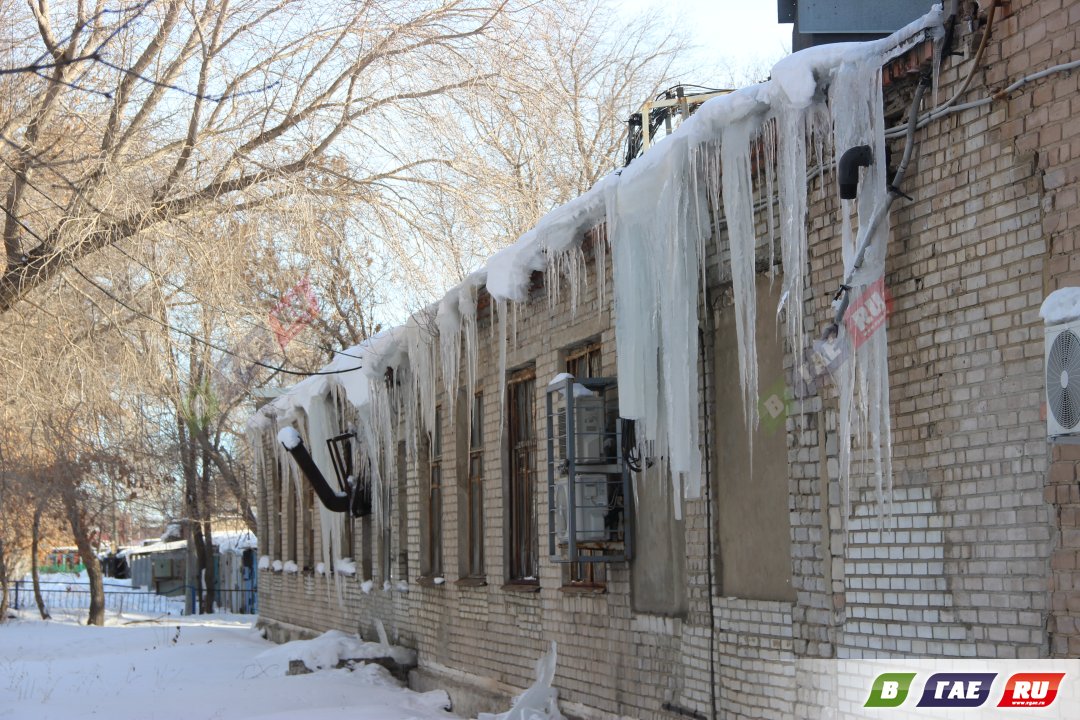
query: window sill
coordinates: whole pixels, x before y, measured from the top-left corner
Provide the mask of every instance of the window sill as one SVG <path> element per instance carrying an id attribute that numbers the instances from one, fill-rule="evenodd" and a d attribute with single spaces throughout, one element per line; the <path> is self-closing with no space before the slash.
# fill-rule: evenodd
<path id="1" fill-rule="evenodd" d="M 560 592 L 564 594 L 573 595 L 595 595 L 606 594 L 607 589 L 606 585 L 600 584 L 571 584 L 560 586 Z"/>
<path id="2" fill-rule="evenodd" d="M 441 587 L 447 584 L 444 578 L 442 582 L 436 582 L 436 578 L 442 578 L 442 576 L 421 576 L 416 578 L 415 582 L 419 585 L 424 587 L 437 588 Z"/>
<path id="3" fill-rule="evenodd" d="M 488 584 L 485 577 L 464 577 L 455 581 L 454 585 L 462 587 L 486 587 Z"/>
<path id="4" fill-rule="evenodd" d="M 508 592 L 528 594 L 540 592 L 540 586 L 538 581 L 510 581 L 501 586 L 501 590 Z"/>

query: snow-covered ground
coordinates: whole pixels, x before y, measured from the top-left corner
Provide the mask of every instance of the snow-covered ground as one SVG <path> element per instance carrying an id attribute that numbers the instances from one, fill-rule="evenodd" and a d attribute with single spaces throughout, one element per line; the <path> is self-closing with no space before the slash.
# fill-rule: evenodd
<path id="1" fill-rule="evenodd" d="M 33 618 L 33 610 L 25 610 L 19 619 L 0 624 L 0 717 L 37 720 L 99 717 L 120 720 L 243 718 L 385 720 L 451 720 L 458 717 L 444 710 L 449 700 L 443 691 L 419 694 L 400 687 L 381 666 L 366 665 L 353 670 L 324 670 L 307 675 L 286 676 L 288 653 L 264 639 L 252 627 L 252 616 L 225 615 L 166 618 L 158 621 L 110 613 L 107 627 L 87 627 L 70 618 L 44 622 Z"/>

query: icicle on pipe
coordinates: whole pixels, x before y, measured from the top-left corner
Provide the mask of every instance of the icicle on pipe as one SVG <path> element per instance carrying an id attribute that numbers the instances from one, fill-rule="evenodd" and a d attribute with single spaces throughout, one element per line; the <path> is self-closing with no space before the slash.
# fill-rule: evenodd
<path id="1" fill-rule="evenodd" d="M 870 228 L 873 215 L 887 200 L 887 184 L 884 145 L 884 126 L 879 58 L 868 57 L 856 62 L 843 64 L 836 72 L 830 88 L 829 106 L 832 111 L 834 160 L 852 146 L 869 145 L 875 161 L 862 171 L 857 202 L 858 231 L 853 235 L 850 221 L 852 201 L 842 202 L 842 252 L 845 276 L 851 272 L 858 244 Z M 853 438 L 857 438 L 863 461 L 871 460 L 879 510 L 883 505 L 885 485 L 891 485 L 891 462 L 883 459 L 883 449 L 887 455 L 891 440 L 888 395 L 886 331 L 882 329 L 856 349 L 846 327 L 840 326 L 839 333 L 850 359 L 840 369 L 840 482 L 846 517 L 850 512 L 850 493 Z M 860 297 L 868 285 L 883 277 L 889 228 L 887 216 L 878 226 L 865 255 L 863 266 L 852 276 L 852 297 Z"/>

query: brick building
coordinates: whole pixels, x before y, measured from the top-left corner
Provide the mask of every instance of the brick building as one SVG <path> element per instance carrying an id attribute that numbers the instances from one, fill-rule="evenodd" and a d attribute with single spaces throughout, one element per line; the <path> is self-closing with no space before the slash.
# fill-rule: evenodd
<path id="1" fill-rule="evenodd" d="M 772 128 L 751 141 L 753 253 L 736 250 L 733 193 L 708 169 L 740 100 L 716 99 L 626 171 L 561 209 L 430 310 L 334 361 L 330 370 L 363 364 L 363 371 L 312 377 L 260 411 L 249 425 L 260 481 L 260 623 L 279 641 L 334 628 L 372 634 L 375 620 L 420 655 L 414 686 L 448 688 L 460 713 L 499 708 L 533 681 L 533 661 L 555 640 L 560 651 L 555 681 L 564 714 L 577 717 L 813 717 L 796 661 L 809 658 L 930 657 L 1042 658 L 1080 656 L 1080 446 L 1047 438 L 1041 302 L 1053 289 L 1080 284 L 1078 178 L 1080 133 L 1076 38 L 1080 1 L 1014 0 L 1005 4 L 948 3 L 942 16 L 874 45 L 884 96 L 856 96 L 888 128 L 900 127 L 940 42 L 948 50 L 920 109 L 947 106 L 916 131 L 913 155 L 891 211 L 883 285 L 891 299 L 887 324 L 845 362 L 854 367 L 880 350 L 888 360 L 887 389 L 892 482 L 878 489 L 871 433 L 887 438 L 870 411 L 844 422 L 844 366 L 791 395 L 812 343 L 835 317 L 832 302 L 852 263 L 840 230 L 853 208 L 837 199 L 835 171 L 817 159 L 841 154 L 839 131 L 811 135 L 801 168 L 810 168 L 803 230 L 783 218 L 803 195 L 782 188 L 784 151 L 767 152 L 770 141 L 783 144 L 793 84 L 784 111 L 764 110 Z M 549 383 L 563 372 L 605 398 L 604 442 L 617 442 L 620 474 L 585 474 L 569 485 L 557 417 L 571 392 L 552 392 Z M 296 427 L 322 473 L 331 478 L 335 447 L 343 472 L 371 485 L 373 512 L 355 519 L 323 509 L 276 437 L 282 426 Z M 772 86 L 811 66 L 817 85 L 800 129 L 827 110 L 837 128 L 844 67 L 857 61 L 811 50 L 775 72 Z M 862 177 L 859 202 L 888 194 L 870 186 L 898 165 L 906 135 L 893 131 Z M 699 178 L 708 218 L 703 224 L 681 195 L 667 212 L 662 180 L 682 174 Z M 635 233 L 687 261 L 682 265 L 625 255 Z M 613 424 L 613 415 L 649 402 L 641 418 L 653 436 Z M 634 313 L 633 272 L 658 285 L 640 293 L 659 313 Z M 644 198 L 657 203 L 658 230 L 623 208 Z M 749 332 L 755 336 L 757 384 L 740 381 Z M 760 422 L 748 432 L 743 388 L 756 386 Z M 568 534 L 562 508 L 569 495 L 584 511 Z M 587 514 L 590 481 L 609 517 Z M 781 236 L 805 231 L 803 256 Z M 787 335 L 774 311 L 786 291 Z M 631 346 L 652 352 L 652 366 L 628 355 Z M 756 298 L 757 313 L 744 314 L 748 295 Z M 671 419 L 680 406 L 694 423 Z M 853 312 L 866 297 L 851 290 Z"/>

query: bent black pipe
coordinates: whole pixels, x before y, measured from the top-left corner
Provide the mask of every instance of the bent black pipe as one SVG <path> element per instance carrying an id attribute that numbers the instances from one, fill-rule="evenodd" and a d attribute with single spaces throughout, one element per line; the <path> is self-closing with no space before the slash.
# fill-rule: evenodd
<path id="1" fill-rule="evenodd" d="M 838 163 L 838 181 L 841 199 L 848 200 L 855 199 L 857 195 L 859 168 L 871 165 L 873 161 L 873 154 L 870 145 L 853 146 L 843 153 Z"/>
<path id="2" fill-rule="evenodd" d="M 339 494 L 332 489 L 311 457 L 310 453 L 301 440 L 296 446 L 291 449 L 283 445 L 293 458 L 319 498 L 321 503 L 330 511 L 338 513 L 350 512 L 350 498 Z"/>

